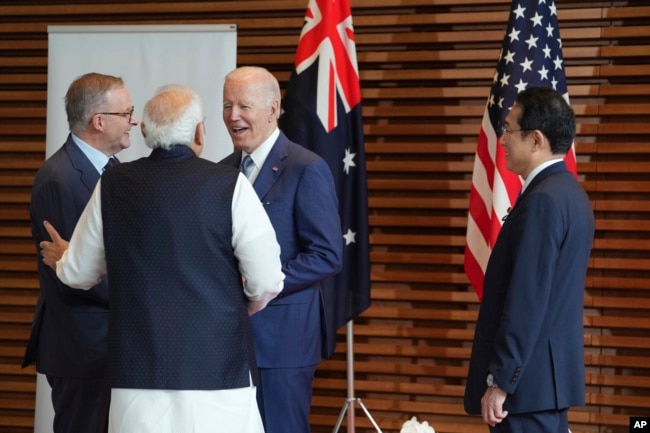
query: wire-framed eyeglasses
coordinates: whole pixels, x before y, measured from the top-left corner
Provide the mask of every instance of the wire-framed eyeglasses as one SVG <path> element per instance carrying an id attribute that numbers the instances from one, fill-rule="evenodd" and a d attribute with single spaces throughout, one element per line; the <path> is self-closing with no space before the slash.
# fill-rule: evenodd
<path id="1" fill-rule="evenodd" d="M 129 111 L 123 112 L 103 112 L 97 113 L 95 114 L 107 115 L 111 115 L 124 117 L 128 117 L 127 122 L 131 124 L 132 115 L 134 112 L 134 106 L 132 106 Z"/>
<path id="2" fill-rule="evenodd" d="M 525 132 L 532 131 L 529 129 L 509 129 L 505 127 L 502 127 L 501 130 L 501 135 L 503 136 L 510 135 L 515 132 Z"/>

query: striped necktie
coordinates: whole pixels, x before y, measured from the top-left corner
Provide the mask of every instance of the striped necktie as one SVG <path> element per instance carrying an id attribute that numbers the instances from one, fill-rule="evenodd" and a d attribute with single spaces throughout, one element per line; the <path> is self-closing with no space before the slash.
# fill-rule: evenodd
<path id="1" fill-rule="evenodd" d="M 240 171 L 248 178 L 252 170 L 253 166 L 253 161 L 250 155 L 246 155 L 242 162 L 240 166 Z"/>

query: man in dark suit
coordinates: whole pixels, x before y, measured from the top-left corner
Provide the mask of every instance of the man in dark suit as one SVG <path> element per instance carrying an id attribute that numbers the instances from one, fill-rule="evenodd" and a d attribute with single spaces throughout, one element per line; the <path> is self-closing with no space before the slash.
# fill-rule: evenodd
<path id="1" fill-rule="evenodd" d="M 104 280 L 87 292 L 73 290 L 58 280 L 54 272 L 38 260 L 40 290 L 29 341 L 23 363 L 23 367 L 36 362 L 37 371 L 45 374 L 52 389 L 55 433 L 105 432 L 110 392 L 105 383 L 108 324 L 108 286 Z M 94 73 L 79 76 L 70 86 L 64 98 L 70 133 L 65 144 L 46 161 L 38 172 L 33 183 L 30 210 L 32 233 L 37 249 L 40 242 L 48 238 L 42 222 L 48 218 L 65 237 L 69 238 L 100 176 L 111 157 L 130 145 L 130 130 L 137 122 L 130 96 L 121 78 Z"/>
<path id="2" fill-rule="evenodd" d="M 594 233 L 594 217 L 588 196 L 563 161 L 564 155 L 571 150 L 576 128 L 574 113 L 561 94 L 549 88 L 530 88 L 520 93 L 515 104 L 506 118 L 501 142 L 506 154 L 507 168 L 524 179 L 521 196 L 505 221 L 489 260 L 485 275 L 483 297 L 476 326 L 465 393 L 465 408 L 468 413 L 481 414 L 491 432 L 518 433 L 562 433 L 568 431 L 567 413 L 570 407 L 585 404 L 585 382 L 583 332 L 583 304 L 585 279 Z"/>
<path id="3" fill-rule="evenodd" d="M 197 93 L 185 86 L 171 85 L 161 89 L 145 106 L 141 127 L 147 145 L 153 149 L 148 157 L 119 165 L 107 172 L 98 183 L 64 253 L 66 245 L 50 225 L 46 226 L 54 242 L 41 242 L 44 263 L 57 269 L 57 276 L 74 288 L 87 289 L 106 273 L 109 277 L 110 294 L 109 347 L 109 379 L 112 390 L 109 423 L 109 433 L 208 433 L 212 432 L 263 433 L 263 425 L 256 401 L 257 371 L 249 316 L 261 310 L 282 288 L 280 249 L 272 226 L 251 185 L 238 170 L 199 158 L 205 139 L 203 103 Z"/>
<path id="4" fill-rule="evenodd" d="M 314 153 L 291 141 L 279 130 L 277 121 L 280 114 L 280 89 L 277 79 L 266 69 L 255 67 L 241 67 L 227 75 L 224 85 L 223 119 L 232 139 L 236 151 L 221 162 L 236 167 L 241 167 L 251 182 L 271 220 L 281 247 L 282 270 L 286 276 L 282 292 L 266 309 L 252 318 L 255 346 L 261 379 L 257 398 L 264 422 L 266 433 L 306 433 L 310 431 L 309 417 L 312 394 L 312 381 L 317 364 L 327 355 L 326 348 L 329 342 L 336 338 L 334 333 L 328 334 L 324 311 L 328 306 L 323 303 L 320 287 L 321 280 L 340 272 L 343 240 L 338 211 L 338 201 L 331 172 L 323 159 Z"/>

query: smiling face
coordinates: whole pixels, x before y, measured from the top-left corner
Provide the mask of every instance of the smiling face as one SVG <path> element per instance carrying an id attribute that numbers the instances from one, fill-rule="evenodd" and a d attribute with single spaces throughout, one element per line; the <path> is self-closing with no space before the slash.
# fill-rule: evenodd
<path id="1" fill-rule="evenodd" d="M 98 122 L 96 127 L 101 128 L 101 151 L 107 155 L 113 155 L 130 146 L 130 132 L 133 126 L 137 125 L 139 122 L 134 112 L 129 117 L 128 113 L 131 109 L 133 105 L 128 90 L 124 87 L 119 87 L 106 92 L 106 103 L 104 107 L 101 111 L 104 113 L 117 113 L 115 114 L 96 114 L 91 121 Z"/>
<path id="2" fill-rule="evenodd" d="M 515 104 L 505 119 L 505 123 L 504 132 L 500 140 L 505 152 L 507 169 L 521 176 L 525 179 L 530 172 L 535 168 L 537 162 L 534 157 L 535 145 L 535 131 L 522 131 L 519 122 L 522 113 L 521 108 Z"/>
<path id="3" fill-rule="evenodd" d="M 279 108 L 279 100 L 275 99 L 269 91 L 267 84 L 268 77 L 258 73 L 247 71 L 236 72 L 228 76 L 224 85 L 223 98 L 223 119 L 234 146 L 238 150 L 242 150 L 249 154 L 259 147 L 273 132 L 277 126 L 277 115 Z"/>

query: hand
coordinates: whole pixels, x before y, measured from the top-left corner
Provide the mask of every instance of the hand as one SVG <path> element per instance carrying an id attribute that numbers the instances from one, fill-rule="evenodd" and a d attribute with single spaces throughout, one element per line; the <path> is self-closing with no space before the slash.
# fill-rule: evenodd
<path id="1" fill-rule="evenodd" d="M 482 411 L 481 412 L 483 420 L 491 427 L 493 427 L 504 420 L 508 414 L 508 412 L 503 410 L 503 405 L 508 394 L 503 390 L 497 387 L 491 387 L 487 388 L 481 400 Z"/>
<path id="2" fill-rule="evenodd" d="M 44 221 L 44 226 L 53 242 L 45 241 L 41 241 L 39 245 L 41 249 L 40 253 L 44 264 L 50 267 L 56 271 L 56 262 L 62 257 L 63 253 L 67 250 L 69 242 L 62 239 L 56 230 L 48 221 Z"/>

